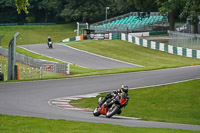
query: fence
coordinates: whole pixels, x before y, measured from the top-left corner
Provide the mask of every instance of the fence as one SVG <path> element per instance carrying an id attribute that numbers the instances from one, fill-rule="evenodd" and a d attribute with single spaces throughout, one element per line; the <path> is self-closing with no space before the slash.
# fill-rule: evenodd
<path id="1" fill-rule="evenodd" d="M 133 36 L 125 34 L 122 33 L 121 36 L 121 40 L 127 41 L 138 45 L 152 49 L 161 51 L 166 52 L 172 54 L 188 57 L 196 58 L 200 59 L 200 50 L 196 50 L 188 48 L 179 47 L 166 44 L 152 41 L 143 39 L 138 37 Z"/>
<path id="2" fill-rule="evenodd" d="M 183 25 L 176 25 L 176 31 L 186 33 L 191 33 L 191 28 L 193 27 L 189 24 L 187 23 Z M 198 25 L 198 34 L 200 34 L 200 22 Z"/>
<path id="3" fill-rule="evenodd" d="M 33 58 L 17 53 L 16 54 L 16 60 L 31 67 L 21 67 L 20 70 L 20 74 L 23 74 L 19 77 L 23 77 L 23 79 L 37 78 L 37 77 L 42 78 L 47 77 L 54 76 L 58 74 L 69 74 L 70 72 L 70 68 L 69 64 L 59 63 L 44 60 L 34 59 Z M 2 55 L 8 57 L 8 50 L 1 47 L 0 48 L 0 55 Z M 4 70 L 6 74 L 8 72 Z"/>
<path id="4" fill-rule="evenodd" d="M 45 65 L 41 66 L 39 69 L 34 67 L 30 67 L 24 66 L 23 65 L 19 67 L 19 78 L 20 80 L 35 79 L 46 78 L 51 77 L 55 77 L 63 75 L 59 73 L 56 73 L 54 67 L 55 69 L 55 66 L 51 64 L 52 68 L 48 68 L 48 64 Z M 6 64 L 0 64 L 0 70 L 1 68 L 0 72 L 4 74 L 4 80 L 7 79 L 8 68 Z"/>
<path id="5" fill-rule="evenodd" d="M 169 31 L 169 45 L 171 45 L 179 47 L 189 48 L 193 49 L 200 50 L 200 34 L 196 34 L 184 33 Z"/>

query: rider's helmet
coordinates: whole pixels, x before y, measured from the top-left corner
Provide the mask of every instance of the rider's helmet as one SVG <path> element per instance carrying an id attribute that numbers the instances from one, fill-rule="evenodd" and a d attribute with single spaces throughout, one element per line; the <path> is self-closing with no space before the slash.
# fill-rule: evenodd
<path id="1" fill-rule="evenodd" d="M 121 88 L 121 92 L 124 93 L 128 93 L 128 86 L 126 85 L 122 85 Z"/>
<path id="2" fill-rule="evenodd" d="M 47 37 L 50 38 L 50 36 Z"/>

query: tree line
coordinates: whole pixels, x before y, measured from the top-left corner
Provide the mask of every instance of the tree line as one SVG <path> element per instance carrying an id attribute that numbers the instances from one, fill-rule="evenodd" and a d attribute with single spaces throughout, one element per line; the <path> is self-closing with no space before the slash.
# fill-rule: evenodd
<path id="1" fill-rule="evenodd" d="M 193 26 L 194 32 L 197 27 L 198 21 L 198 15 L 200 15 L 200 0 L 94 0 L 36 0 L 0 0 L 0 23 L 8 23 L 15 22 L 19 23 L 32 22 L 54 22 L 58 23 L 75 22 L 77 21 L 82 22 L 94 23 L 105 19 L 105 13 L 106 7 L 109 7 L 108 14 L 108 18 L 115 17 L 115 16 L 130 12 L 135 12 L 139 11 L 144 12 L 155 12 L 159 11 L 160 13 L 168 16 L 170 25 L 170 30 L 174 30 L 175 20 L 177 19 L 181 19 L 185 21 L 187 17 L 189 21 Z"/>

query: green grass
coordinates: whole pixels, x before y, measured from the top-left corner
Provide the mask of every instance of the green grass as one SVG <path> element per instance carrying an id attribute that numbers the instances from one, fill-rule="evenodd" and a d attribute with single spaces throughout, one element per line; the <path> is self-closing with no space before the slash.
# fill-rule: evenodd
<path id="1" fill-rule="evenodd" d="M 196 79 L 198 80 L 194 80 L 180 83 L 155 87 L 146 88 L 133 90 L 129 90 L 130 101 L 126 108 L 122 110 L 122 115 L 124 116 L 140 118 L 144 120 L 155 121 L 169 122 L 176 123 L 193 124 L 200 125 L 200 95 L 199 97 L 200 91 L 200 79 Z M 97 98 L 88 98 L 79 100 L 75 100 L 71 101 L 71 103 L 75 103 L 77 104 L 72 104 L 75 106 L 94 109 L 97 105 L 98 98 L 99 96 L 95 97 Z M 104 97 L 105 94 L 100 95 Z"/>
<path id="2" fill-rule="evenodd" d="M 99 41 L 101 40 L 95 41 L 93 41 L 89 40 L 86 44 L 84 40 L 83 43 L 69 44 L 69 46 L 94 53 L 97 54 L 116 59 L 127 62 L 144 66 L 145 67 L 139 68 L 131 68 L 131 70 L 138 69 L 147 70 L 154 69 L 167 68 L 183 66 L 188 66 L 192 64 L 192 63 L 196 64 L 200 64 L 200 60 L 192 58 L 188 58 L 181 56 L 174 55 L 159 51 L 146 48 L 123 41 L 117 40 L 106 40 Z"/>
<path id="3" fill-rule="evenodd" d="M 37 26 L 39 25 L 33 26 L 27 26 L 23 25 L 21 26 L 1 26 L 0 29 L 0 35 L 4 35 L 4 36 L 1 41 L 1 45 L 6 48 L 7 48 L 10 41 L 13 37 L 16 32 L 18 32 L 20 33 L 17 39 L 17 45 L 32 44 L 46 43 L 47 41 L 47 37 L 50 36 L 51 36 L 53 42 L 58 42 L 64 39 L 75 36 L 77 34 L 73 31 L 76 29 L 76 24 L 72 23 L 73 24 L 55 25 L 43 25 Z"/>
<path id="4" fill-rule="evenodd" d="M 28 133 L 26 132 L 37 133 L 39 132 L 46 133 L 94 133 L 122 133 L 126 132 L 127 133 L 195 133 L 199 131 L 180 130 L 176 129 L 171 129 L 153 128 L 133 127 L 128 127 L 116 125 L 106 124 L 95 123 L 68 121 L 62 120 L 42 119 L 44 118 L 27 117 L 11 116 L 5 115 L 0 115 L 0 132 L 5 133 Z"/>

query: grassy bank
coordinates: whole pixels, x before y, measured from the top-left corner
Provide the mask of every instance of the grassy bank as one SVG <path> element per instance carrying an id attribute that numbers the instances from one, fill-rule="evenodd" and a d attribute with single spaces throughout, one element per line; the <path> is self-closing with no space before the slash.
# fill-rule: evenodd
<path id="1" fill-rule="evenodd" d="M 195 124 L 200 125 L 200 96 L 199 98 L 200 90 L 200 79 L 195 80 L 169 85 L 165 85 L 163 86 L 146 88 L 133 90 L 129 90 L 130 101 L 129 102 L 128 106 L 124 109 L 123 110 L 121 115 L 125 116 L 134 117 L 140 118 L 144 120 L 157 121 L 171 122 L 176 123 Z M 94 109 L 97 105 L 98 97 L 94 98 L 88 98 L 80 100 L 74 100 L 70 102 L 73 103 L 78 103 L 73 105 L 84 108 L 89 108 Z M 104 97 L 105 94 L 100 95 Z"/>
<path id="2" fill-rule="evenodd" d="M 130 133 L 195 133 L 195 131 L 182 130 L 172 129 L 159 129 L 153 128 L 133 127 L 128 127 L 116 125 L 106 124 L 93 123 L 81 122 L 70 121 L 60 120 L 53 120 L 40 118 L 28 117 L 10 116 L 4 115 L 0 115 L 0 132 L 7 133 L 14 133 L 12 132 L 19 133 L 24 133 L 31 132 L 35 133 L 37 132 L 50 133 L 54 132 L 61 133 L 89 133 L 105 133 L 103 132 L 110 133 L 125 133 L 123 132 Z"/>
<path id="3" fill-rule="evenodd" d="M 86 44 L 84 40 L 83 43 L 79 43 L 67 44 L 73 47 L 100 55 L 116 59 L 127 62 L 144 66 L 142 70 L 149 69 L 167 68 L 174 67 L 183 66 L 187 66 L 192 64 L 200 64 L 200 60 L 192 58 L 188 58 L 181 56 L 174 55 L 159 51 L 146 48 L 123 41 L 117 40 L 103 40 L 93 41 L 89 40 Z M 136 69 L 138 68 L 133 68 Z"/>
<path id="4" fill-rule="evenodd" d="M 53 25 L 39 25 L 32 26 L 34 25 L 28 26 L 23 25 L 21 26 L 1 26 L 0 29 L 0 35 L 4 35 L 3 39 L 2 37 L 1 45 L 4 47 L 8 47 L 8 45 L 10 41 L 13 37 L 16 32 L 18 32 L 20 33 L 17 39 L 17 45 L 32 44 L 46 43 L 47 41 L 47 37 L 50 36 L 51 36 L 53 42 L 58 42 L 66 38 L 72 37 L 76 35 L 74 31 L 76 28 L 76 24 L 72 23 L 74 24 Z"/>

